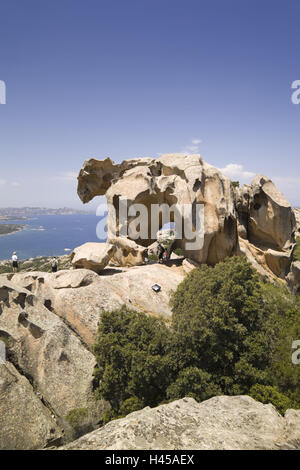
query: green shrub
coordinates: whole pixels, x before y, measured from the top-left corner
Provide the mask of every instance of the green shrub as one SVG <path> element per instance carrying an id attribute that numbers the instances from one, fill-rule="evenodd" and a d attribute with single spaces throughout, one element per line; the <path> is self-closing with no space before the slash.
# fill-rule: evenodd
<path id="1" fill-rule="evenodd" d="M 242 257 L 233 257 L 212 267 L 204 265 L 193 270 L 178 287 L 171 300 L 173 314 L 172 324 L 168 326 L 161 320 L 123 308 L 115 312 L 104 312 L 101 318 L 97 342 L 94 349 L 98 365 L 95 374 L 96 396 L 108 400 L 112 408 L 104 416 L 104 423 L 146 406 L 155 406 L 163 402 L 189 396 L 201 401 L 220 394 L 234 395 L 251 393 L 254 398 L 272 402 L 281 413 L 292 403 L 294 407 L 300 407 L 300 367 L 292 363 L 292 341 L 300 339 L 299 302 L 282 284 L 263 283 L 247 260 Z"/>
<path id="2" fill-rule="evenodd" d="M 228 259 L 212 268 L 205 265 L 193 270 L 178 287 L 172 298 L 174 332 L 173 337 L 172 362 L 176 364 L 178 371 L 191 367 L 195 367 L 212 375 L 212 380 L 224 394 L 237 394 L 246 393 L 250 387 L 258 382 L 268 384 L 268 375 L 266 369 L 269 364 L 268 333 L 265 328 L 264 313 L 264 305 L 259 278 L 245 258 L 241 257 Z"/>
<path id="3" fill-rule="evenodd" d="M 211 374 L 195 367 L 190 367 L 179 371 L 178 375 L 176 380 L 168 387 L 167 392 L 167 396 L 169 400 L 174 400 L 188 396 L 192 397 L 198 401 L 202 401 L 208 397 L 217 395 L 221 394 L 221 389 L 217 385 L 213 383 L 212 376 Z"/>
<path id="4" fill-rule="evenodd" d="M 70 430 L 66 429 L 67 440 L 72 440 L 76 439 L 85 434 L 93 430 L 93 426 L 91 424 L 91 419 L 89 411 L 87 408 L 80 408 L 76 409 L 73 409 L 69 411 L 66 417 L 66 421 L 72 429 Z"/>
<path id="5" fill-rule="evenodd" d="M 272 386 L 266 386 L 258 384 L 252 386 L 250 392 L 250 396 L 256 400 L 262 403 L 266 404 L 270 403 L 274 405 L 279 412 L 283 415 L 285 414 L 286 410 L 293 407 L 293 402 L 288 397 L 281 393 L 279 391 L 276 387 Z"/>

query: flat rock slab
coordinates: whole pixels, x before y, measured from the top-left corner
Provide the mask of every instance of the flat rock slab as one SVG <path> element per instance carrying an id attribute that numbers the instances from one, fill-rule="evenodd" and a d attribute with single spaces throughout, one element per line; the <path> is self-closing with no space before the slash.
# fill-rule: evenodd
<path id="1" fill-rule="evenodd" d="M 191 398 L 186 398 L 152 409 L 148 407 L 142 410 L 130 414 L 122 419 L 112 421 L 102 428 L 86 435 L 62 448 L 62 450 L 142 450 L 243 450 L 276 449 L 300 449 L 300 411 L 288 410 L 285 417 L 280 416 L 271 404 L 264 405 L 247 396 L 219 396 L 200 403 Z"/>

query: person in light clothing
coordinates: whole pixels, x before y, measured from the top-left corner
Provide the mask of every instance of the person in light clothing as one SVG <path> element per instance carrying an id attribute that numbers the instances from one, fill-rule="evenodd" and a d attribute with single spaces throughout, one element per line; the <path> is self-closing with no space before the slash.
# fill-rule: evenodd
<path id="1" fill-rule="evenodd" d="M 51 261 L 51 263 L 52 273 L 56 273 L 58 268 L 58 261 L 56 256 L 54 256 Z"/>
<path id="2" fill-rule="evenodd" d="M 18 272 L 19 263 L 18 262 L 18 257 L 16 252 L 14 252 L 12 256 L 12 260 L 13 272 L 16 273 Z"/>

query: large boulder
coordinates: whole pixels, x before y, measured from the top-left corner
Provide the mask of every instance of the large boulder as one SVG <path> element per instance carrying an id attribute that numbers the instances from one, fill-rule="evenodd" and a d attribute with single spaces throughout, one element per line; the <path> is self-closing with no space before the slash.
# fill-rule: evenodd
<path id="1" fill-rule="evenodd" d="M 114 245 L 107 243 L 88 242 L 76 248 L 75 248 L 71 255 L 72 266 L 76 269 L 81 268 L 89 269 L 98 273 L 102 271 L 108 264 L 116 251 L 116 247 Z"/>
<path id="2" fill-rule="evenodd" d="M 229 179 L 217 169 L 208 164 L 198 155 L 167 154 L 157 159 L 133 159 L 116 164 L 109 159 L 101 161 L 92 159 L 85 162 L 78 176 L 78 195 L 84 203 L 99 195 L 106 195 L 108 206 L 108 242 L 112 241 L 121 234 L 123 239 L 134 238 L 135 245 L 153 248 L 156 240 L 156 228 L 161 229 L 168 221 L 175 222 L 175 231 L 180 238 L 175 238 L 172 249 L 181 248 L 184 256 L 198 263 L 214 264 L 236 254 L 246 255 L 263 276 L 273 279 L 279 278 L 284 280 L 289 273 L 297 228 L 296 219 L 300 228 L 300 211 L 293 210 L 290 204 L 268 177 L 257 175 L 249 186 L 245 185 L 241 188 L 234 188 Z M 191 248 L 187 243 L 189 237 L 184 233 L 180 236 L 180 226 L 184 220 L 171 211 L 170 220 L 165 220 L 161 214 L 158 225 L 153 222 L 151 208 L 155 205 L 165 205 L 165 214 L 174 206 L 190 205 L 193 209 L 190 219 L 194 231 L 197 226 L 197 215 L 196 206 L 204 208 L 200 216 L 201 229 L 196 238 L 198 244 Z M 148 216 L 143 222 L 145 233 L 138 232 L 140 213 L 133 209 L 133 204 L 142 204 L 148 211 Z M 125 200 L 127 205 L 127 219 L 122 219 L 122 210 Z M 119 265 L 127 262 L 126 257 L 118 255 Z M 129 229 L 133 222 L 135 230 Z"/>
<path id="3" fill-rule="evenodd" d="M 240 251 L 247 256 L 250 261 L 260 274 L 271 279 L 279 278 L 284 280 L 290 271 L 292 259 L 292 254 L 295 242 L 295 236 L 297 227 L 295 213 L 290 204 L 270 179 L 261 175 L 257 175 L 253 180 L 249 186 L 245 185 L 240 189 L 236 189 L 236 206 L 238 214 L 238 230 L 240 238 Z"/>
<path id="4" fill-rule="evenodd" d="M 120 201 L 127 200 L 128 214 L 133 204 L 142 204 L 148 211 L 148 219 L 144 227 L 145 233 L 139 236 L 135 236 L 134 241 L 145 248 L 155 242 L 153 235 L 163 226 L 163 219 L 157 220 L 157 227 L 151 218 L 151 207 L 155 204 L 165 204 L 167 208 L 176 204 L 180 209 L 186 204 L 193 208 L 193 214 L 191 219 L 193 231 L 197 225 L 197 217 L 201 217 L 196 209 L 197 203 L 204 208 L 204 222 L 201 226 L 203 231 L 195 237 L 198 243 L 195 248 L 185 245 L 189 237 L 184 236 L 176 241 L 176 245 L 184 249 L 186 255 L 198 262 L 213 264 L 236 253 L 238 243 L 236 213 L 233 189 L 230 180 L 217 169 L 204 162 L 200 155 L 167 154 L 157 159 L 150 158 L 124 161 L 120 164 L 115 164 L 109 159 L 101 161 L 92 159 L 84 163 L 78 178 L 78 194 L 83 202 L 88 202 L 96 196 L 105 194 L 108 202 L 108 241 L 117 237 L 125 231 L 128 238 L 132 238 L 131 233 L 126 230 L 139 216 L 133 215 L 128 216 L 127 220 L 123 222 L 120 212 Z M 175 214 L 171 213 L 171 221 L 175 220 Z M 179 219 L 182 226 L 183 218 L 180 214 Z M 177 233 L 181 231 L 177 225 Z"/>
<path id="5" fill-rule="evenodd" d="M 137 266 L 143 264 L 147 249 L 144 247 L 139 245 L 134 241 L 129 239 L 125 237 L 118 237 L 109 241 L 116 249 L 114 255 L 112 256 L 110 264 L 117 266 Z"/>
<path id="6" fill-rule="evenodd" d="M 263 249 L 271 249 L 277 251 L 291 250 L 294 239 L 294 235 L 296 228 L 295 214 L 290 204 L 269 178 L 258 174 L 252 181 L 250 186 L 245 185 L 238 191 L 236 204 L 239 216 L 239 223 L 243 227 L 249 242 Z"/>
<path id="7" fill-rule="evenodd" d="M 280 416 L 272 404 L 264 405 L 247 396 L 218 396 L 198 404 L 193 398 L 186 398 L 152 409 L 148 407 L 142 410 L 130 414 L 124 418 L 110 422 L 106 426 L 86 435 L 62 448 L 62 450 L 184 450 L 257 450 L 300 449 L 300 411 L 292 410 L 287 411 L 285 417 Z"/>

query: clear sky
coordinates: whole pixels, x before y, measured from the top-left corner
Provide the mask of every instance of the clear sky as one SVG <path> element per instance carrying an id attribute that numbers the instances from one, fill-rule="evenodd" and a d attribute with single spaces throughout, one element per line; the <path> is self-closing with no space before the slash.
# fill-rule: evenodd
<path id="1" fill-rule="evenodd" d="M 76 194 L 76 176 L 84 160 L 93 157 L 101 159 L 109 155 L 115 161 L 138 156 L 157 156 L 163 153 L 187 151 L 201 154 L 206 161 L 225 170 L 231 178 L 249 182 L 252 174 L 262 173 L 272 178 L 293 204 L 300 205 L 300 105 L 291 104 L 291 83 L 300 78 L 300 0 L 4 0 L 0 0 L 0 80 L 6 81 L 7 104 L 0 104 L 0 206 L 41 205 L 51 207 L 68 206 L 83 207 Z"/>

